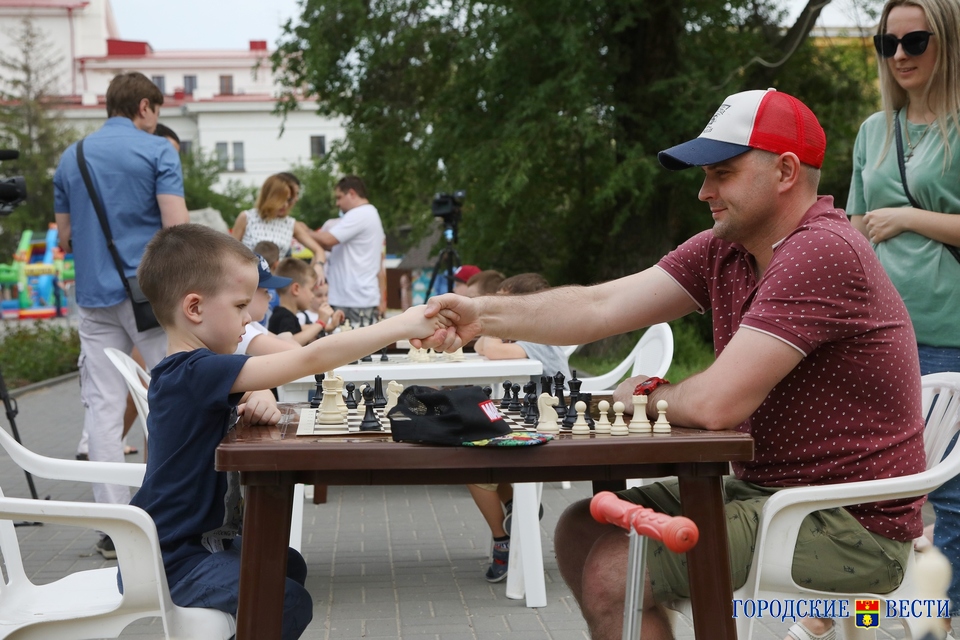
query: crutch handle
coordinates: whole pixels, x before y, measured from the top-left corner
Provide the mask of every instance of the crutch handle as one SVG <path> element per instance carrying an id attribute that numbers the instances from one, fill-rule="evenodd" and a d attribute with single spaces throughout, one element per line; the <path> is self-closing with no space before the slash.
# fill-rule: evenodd
<path id="1" fill-rule="evenodd" d="M 699 531 L 695 523 L 688 518 L 681 516 L 671 516 L 622 500 L 613 492 L 605 491 L 597 494 L 591 500 L 590 511 L 593 518 L 600 523 L 616 525 L 627 530 L 634 529 L 637 533 L 663 542 L 672 552 L 683 553 L 692 548 L 698 541 Z"/>

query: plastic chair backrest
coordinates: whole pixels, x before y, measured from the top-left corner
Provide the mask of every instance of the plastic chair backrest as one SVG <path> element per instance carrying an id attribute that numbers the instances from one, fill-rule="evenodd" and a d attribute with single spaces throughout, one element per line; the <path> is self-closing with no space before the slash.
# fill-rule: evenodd
<path id="1" fill-rule="evenodd" d="M 147 417 L 149 413 L 149 407 L 147 397 L 147 387 L 150 382 L 150 375 L 130 356 L 114 348 L 106 347 L 103 351 L 121 374 L 133 398 L 141 423 L 145 441 L 147 437 Z"/>
<path id="2" fill-rule="evenodd" d="M 922 380 L 923 388 L 923 409 L 927 427 L 924 432 L 924 439 L 927 469 L 931 469 L 940 464 L 955 432 L 960 428 L 960 373 L 938 373 L 924 376 Z"/>
<path id="3" fill-rule="evenodd" d="M 633 367 L 631 372 L 631 376 L 643 374 L 648 376 L 661 377 L 665 376 L 672 362 L 674 347 L 672 331 L 669 325 L 665 323 L 660 323 L 652 326 L 643 334 L 638 343 Z"/>

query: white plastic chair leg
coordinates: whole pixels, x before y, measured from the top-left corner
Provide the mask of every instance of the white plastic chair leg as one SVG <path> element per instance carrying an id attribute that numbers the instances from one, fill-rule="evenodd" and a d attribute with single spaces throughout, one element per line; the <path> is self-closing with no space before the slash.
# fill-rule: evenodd
<path id="1" fill-rule="evenodd" d="M 514 487 L 513 510 L 510 535 L 511 539 L 506 590 L 506 596 L 511 599 L 523 599 L 525 595 L 527 607 L 546 607 L 545 583 L 539 521 L 540 500 L 542 492 L 542 483 L 515 483 Z"/>
<path id="2" fill-rule="evenodd" d="M 293 503 L 291 521 L 290 539 L 289 543 L 290 547 L 301 552 L 302 541 L 304 502 L 304 484 L 296 484 L 294 488 Z"/>

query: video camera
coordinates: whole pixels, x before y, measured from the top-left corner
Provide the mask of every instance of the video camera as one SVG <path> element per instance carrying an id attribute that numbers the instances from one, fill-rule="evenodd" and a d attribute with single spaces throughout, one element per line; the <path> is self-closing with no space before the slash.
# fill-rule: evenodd
<path id="1" fill-rule="evenodd" d="M 460 220 L 462 213 L 462 206 L 466 197 L 466 190 L 458 190 L 451 194 L 441 192 L 435 195 L 431 206 L 432 210 L 433 216 L 442 218 L 447 226 L 455 226 Z"/>
<path id="2" fill-rule="evenodd" d="M 16 206 L 25 201 L 27 197 L 26 185 L 24 177 L 20 176 L 16 176 L 8 178 L 0 178 L 0 216 L 12 213 Z M 7 160 L 13 160 L 19 158 L 19 152 L 14 150 L 0 150 L 0 161 Z"/>

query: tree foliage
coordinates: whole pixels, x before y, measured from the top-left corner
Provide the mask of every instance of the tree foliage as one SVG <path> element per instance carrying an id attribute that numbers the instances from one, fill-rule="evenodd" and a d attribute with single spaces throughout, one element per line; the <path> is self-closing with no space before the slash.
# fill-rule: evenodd
<path id="1" fill-rule="evenodd" d="M 53 172 L 64 149 L 80 135 L 66 124 L 59 109 L 56 68 L 59 60 L 50 54 L 53 49 L 47 37 L 29 20 L 23 20 L 20 29 L 12 39 L 15 48 L 11 54 L 0 54 L 0 148 L 19 150 L 20 156 L 16 161 L 5 161 L 0 168 L 3 175 L 24 175 L 29 198 L 10 215 L 0 220 L 0 261 L 8 261 L 15 249 L 22 231 L 28 229 L 38 232 L 45 232 L 49 223 L 54 221 Z"/>
<path id="2" fill-rule="evenodd" d="M 182 155 L 181 160 L 183 173 L 184 195 L 187 209 L 192 211 L 209 207 L 219 211 L 227 225 L 231 227 L 240 212 L 253 206 L 258 192 L 257 187 L 249 187 L 236 180 L 229 180 L 221 192 L 213 190 L 222 170 L 220 162 L 214 154 L 205 155 L 201 149 L 193 153 Z"/>
<path id="3" fill-rule="evenodd" d="M 332 150 L 332 159 L 342 171 L 362 174 L 389 230 L 408 224 L 421 231 L 431 227 L 430 199 L 436 191 L 468 190 L 458 247 L 464 261 L 511 272 L 540 271 L 554 284 L 591 282 L 646 268 L 692 232 L 710 226 L 709 213 L 695 198 L 700 179 L 699 171 L 669 173 L 658 167 L 656 152 L 696 135 L 724 96 L 745 89 L 773 86 L 798 96 L 820 115 L 832 147 L 824 184 L 839 186 L 849 178 L 849 149 L 856 127 L 871 107 L 871 69 L 853 64 L 850 55 L 813 45 L 807 37 L 812 20 L 784 34 L 775 26 L 782 17 L 775 0 L 522 0 L 482 2 L 463 0 L 302 0 L 300 21 L 288 23 L 273 61 L 284 91 L 281 112 L 305 96 L 317 97 L 319 113 L 346 118 L 347 140 Z M 754 64 L 754 58 L 788 61 L 773 68 Z M 811 2 L 802 18 L 818 13 L 817 3 Z"/>

